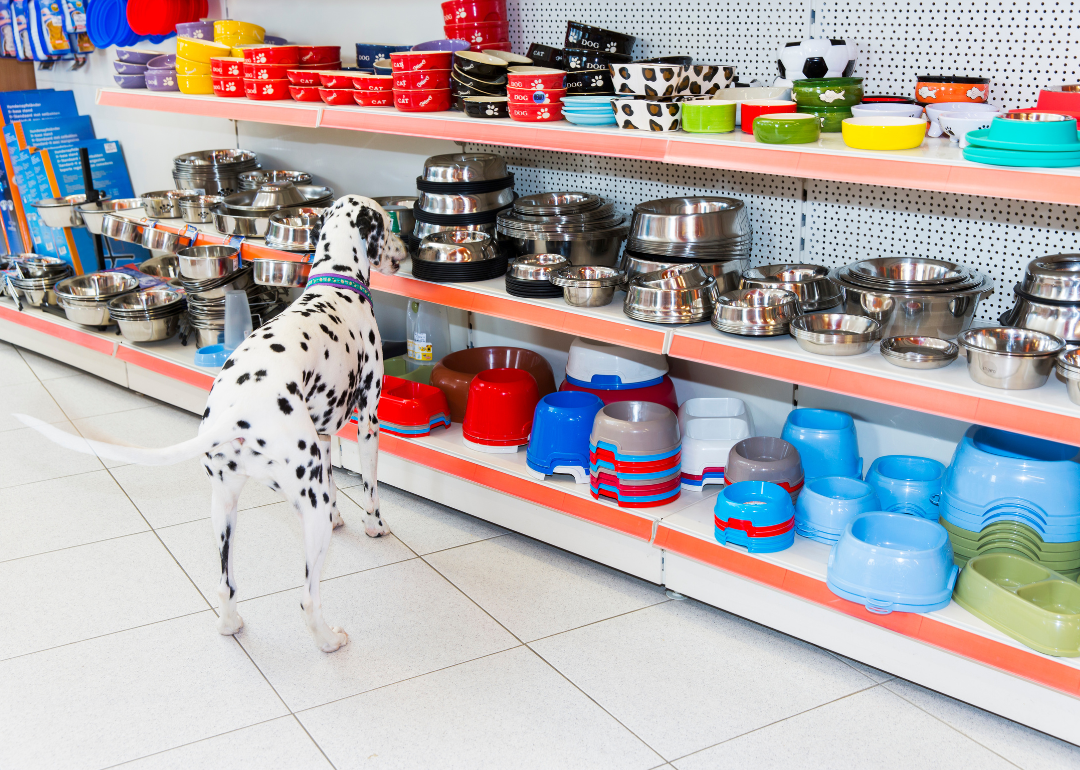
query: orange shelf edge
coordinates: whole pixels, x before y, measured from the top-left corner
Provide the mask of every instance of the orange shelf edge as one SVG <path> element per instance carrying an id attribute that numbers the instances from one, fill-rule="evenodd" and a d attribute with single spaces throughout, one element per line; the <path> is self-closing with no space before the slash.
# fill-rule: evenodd
<path id="1" fill-rule="evenodd" d="M 119 92 L 99 89 L 96 100 L 99 105 L 195 115 L 199 116 L 311 128 L 318 127 L 321 108 L 284 106 L 279 102 L 261 102 L 240 98 L 235 99 L 190 97 L 186 99 L 137 90 Z"/>
<path id="2" fill-rule="evenodd" d="M 994 640 L 962 630 L 924 615 L 898 612 L 887 615 L 877 615 L 869 612 L 862 606 L 838 597 L 829 590 L 824 582 L 783 568 L 739 552 L 666 527 L 660 522 L 654 543 L 658 547 L 724 571 L 771 587 L 860 620 L 895 632 L 1074 697 L 1080 697 L 1080 671 L 1057 663 L 1033 652 L 1018 649 Z"/>
<path id="3" fill-rule="evenodd" d="M 198 388 L 209 392 L 215 380 L 214 376 L 193 370 L 176 363 L 165 360 L 121 343 L 117 348 L 116 357 L 126 362 L 155 373 Z"/>
<path id="4" fill-rule="evenodd" d="M 0 318 L 59 339 L 76 344 L 107 356 L 113 356 L 116 343 L 90 334 L 55 323 L 5 307 L 0 307 Z"/>

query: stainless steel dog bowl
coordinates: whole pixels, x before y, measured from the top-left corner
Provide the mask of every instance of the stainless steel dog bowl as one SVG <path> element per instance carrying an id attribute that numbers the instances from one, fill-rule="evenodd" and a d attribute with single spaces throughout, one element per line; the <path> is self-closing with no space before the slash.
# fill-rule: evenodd
<path id="1" fill-rule="evenodd" d="M 551 274 L 560 269 L 570 265 L 566 258 L 557 254 L 536 254 L 517 258 L 511 261 L 508 268 L 508 276 L 517 280 L 534 281 L 548 281 Z"/>
<path id="2" fill-rule="evenodd" d="M 31 203 L 36 212 L 46 226 L 52 228 L 67 228 L 84 226 L 84 221 L 78 208 L 86 202 L 86 194 L 76 194 L 63 197 L 45 199 Z M 107 200 L 108 196 L 101 194 L 101 200 Z"/>
<path id="3" fill-rule="evenodd" d="M 496 223 L 487 223 L 471 225 L 445 225 L 416 221 L 414 226 L 413 237 L 416 241 L 421 241 L 432 234 L 455 231 L 466 231 L 486 234 L 494 240 L 497 236 Z"/>
<path id="4" fill-rule="evenodd" d="M 179 205 L 183 221 L 190 224 L 204 224 L 213 222 L 213 207 L 224 202 L 224 197 L 220 195 L 191 195 L 190 190 L 188 195 L 179 200 Z"/>
<path id="5" fill-rule="evenodd" d="M 180 218 L 182 214 L 179 203 L 180 199 L 191 195 L 191 190 L 165 190 L 146 193 L 140 196 L 145 203 L 145 208 L 148 216 L 152 218 Z"/>
<path id="6" fill-rule="evenodd" d="M 719 295 L 715 277 L 705 274 L 697 264 L 682 264 L 655 272 L 637 276 L 627 282 L 627 293 L 624 302 L 624 313 L 633 319 L 652 323 L 679 324 L 695 323 L 709 319 L 713 313 L 715 300 Z"/>
<path id="7" fill-rule="evenodd" d="M 101 233 L 106 236 L 121 241 L 142 245 L 144 226 L 126 216 L 110 213 L 103 216 Z M 133 209 L 124 211 L 125 215 L 130 211 L 136 211 Z"/>
<path id="8" fill-rule="evenodd" d="M 1066 382 L 1068 398 L 1075 404 L 1080 405 L 1080 350 L 1071 350 L 1060 353 L 1055 361 L 1058 373 Z"/>
<path id="9" fill-rule="evenodd" d="M 1027 266 L 1024 277 L 1019 288 L 1024 293 L 1040 299 L 1061 302 L 1080 302 L 1080 254 L 1060 254 L 1032 260 Z"/>
<path id="10" fill-rule="evenodd" d="M 445 215 L 479 213 L 501 209 L 513 202 L 514 198 L 513 186 L 508 181 L 508 186 L 500 190 L 481 193 L 435 193 L 423 191 L 419 191 L 418 204 L 419 209 L 429 213 Z"/>
<path id="11" fill-rule="evenodd" d="M 268 216 L 279 209 L 307 206 L 312 207 L 329 205 L 333 200 L 334 190 L 330 187 L 306 185 L 297 186 L 287 182 L 265 183 L 257 190 L 239 192 L 225 196 L 223 204 L 225 211 L 231 214 L 247 216 Z"/>
<path id="12" fill-rule="evenodd" d="M 271 215 L 268 229 L 265 237 L 266 245 L 280 250 L 294 252 L 312 252 L 316 248 L 326 208 L 298 207 L 284 209 L 275 212 Z"/>
<path id="13" fill-rule="evenodd" d="M 103 218 L 108 212 L 127 211 L 131 216 L 140 217 L 145 215 L 145 202 L 138 198 L 107 200 L 94 203 L 84 203 L 77 206 L 76 210 L 90 233 L 96 235 L 102 235 Z"/>
<path id="14" fill-rule="evenodd" d="M 71 321 L 88 326 L 105 326 L 111 323 L 107 303 L 110 299 L 138 290 L 139 284 L 137 279 L 129 274 L 116 272 L 100 272 L 65 279 L 56 284 L 53 290 L 56 296 L 57 302 Z"/>
<path id="15" fill-rule="evenodd" d="M 790 291 L 796 294 L 803 312 L 815 312 L 831 308 L 838 304 L 841 298 L 840 290 L 829 278 L 828 268 L 816 265 L 801 263 L 793 264 L 775 264 L 743 270 L 740 286 L 745 289 L 754 288 L 769 288 Z"/>
<path id="16" fill-rule="evenodd" d="M 846 266 L 848 280 L 868 286 L 889 289 L 911 287 L 924 287 L 943 285 L 959 282 L 968 277 L 969 271 L 962 265 L 941 260 L 913 257 L 889 257 L 865 260 Z"/>
<path id="17" fill-rule="evenodd" d="M 423 174 L 423 181 L 444 183 L 479 182 L 506 178 L 508 174 L 505 161 L 501 156 L 488 153 L 467 153 L 465 154 L 446 154 L 429 157 L 425 162 Z"/>
<path id="18" fill-rule="evenodd" d="M 425 262 L 452 263 L 469 263 L 495 259 L 499 254 L 492 237 L 484 233 L 459 230 L 452 230 L 433 234 L 423 238 L 414 259 Z"/>
<path id="19" fill-rule="evenodd" d="M 881 335 L 881 324 L 874 319 L 863 316 L 838 313 L 815 313 L 798 316 L 790 324 L 790 333 L 804 350 L 816 354 L 832 356 L 847 356 L 865 353 Z"/>
<path id="20" fill-rule="evenodd" d="M 259 170 L 243 172 L 238 175 L 240 190 L 256 190 L 265 182 L 290 182 L 295 185 L 312 185 L 312 176 L 308 172 L 287 170 L 263 170 Z"/>
<path id="21" fill-rule="evenodd" d="M 1073 343 L 1080 342 L 1080 302 L 1075 303 L 1055 302 L 1049 300 L 1041 301 L 1029 295 L 1017 293 L 1013 307 L 998 319 L 1004 325 L 1037 330 L 1047 333 Z"/>
<path id="22" fill-rule="evenodd" d="M 720 261 L 703 262 L 699 261 L 694 262 L 707 274 L 717 279 L 718 293 L 724 293 L 732 291 L 738 288 L 741 272 L 745 268 L 747 260 L 740 258 L 733 258 Z M 624 251 L 620 264 L 621 269 L 627 274 L 628 280 L 638 275 L 654 272 L 685 263 L 681 262 L 659 261 L 647 259 L 628 251 Z"/>
<path id="23" fill-rule="evenodd" d="M 402 235 L 413 233 L 415 225 L 415 220 L 412 207 L 419 201 L 417 196 L 384 196 L 373 198 L 391 217 L 397 221 L 398 233 Z"/>
<path id="24" fill-rule="evenodd" d="M 735 290 L 721 294 L 716 300 L 712 321 L 713 327 L 720 331 L 743 336 L 775 336 L 788 334 L 790 322 L 800 314 L 798 299 L 794 293 L 783 289 L 755 288 Z"/>
<path id="25" fill-rule="evenodd" d="M 175 233 L 149 226 L 144 226 L 142 236 L 142 246 L 153 251 L 163 251 L 171 253 L 177 253 L 182 247 L 182 240 L 180 236 Z"/>
<path id="26" fill-rule="evenodd" d="M 303 288 L 307 283 L 311 267 L 310 263 L 297 261 L 259 258 L 251 260 L 254 282 L 259 285 L 298 288 Z"/>
<path id="27" fill-rule="evenodd" d="M 957 359 L 960 347 L 954 342 L 938 338 L 921 336 L 896 336 L 883 339 L 880 345 L 880 353 L 889 363 L 903 368 L 916 369 L 935 369 L 947 366 Z"/>
<path id="28" fill-rule="evenodd" d="M 145 261 L 138 265 L 138 269 L 145 274 L 161 278 L 177 278 L 181 276 L 178 256 L 172 255 L 162 255 L 164 256 L 155 257 Z"/>
<path id="29" fill-rule="evenodd" d="M 39 278 L 25 279 L 11 278 L 9 285 L 16 293 L 22 302 L 34 307 L 49 306 L 57 306 L 58 300 L 53 288 L 63 277 L 51 277 L 49 278 Z"/>
<path id="30" fill-rule="evenodd" d="M 625 273 L 609 266 L 583 265 L 569 265 L 558 269 L 548 276 L 551 283 L 562 288 L 565 301 L 571 306 L 580 307 L 598 307 L 607 305 L 613 300 L 615 289 L 625 281 Z"/>
<path id="31" fill-rule="evenodd" d="M 249 216 L 230 213 L 221 203 L 211 209 L 215 228 L 219 233 L 230 236 L 237 235 L 248 237 L 264 238 L 269 228 L 269 214 L 262 216 Z"/>
<path id="32" fill-rule="evenodd" d="M 593 265 L 615 267 L 627 230 L 621 216 L 613 215 L 603 220 L 583 222 L 561 222 L 548 219 L 542 222 L 524 222 L 513 215 L 499 215 L 498 222 L 498 232 L 508 239 L 511 252 L 516 256 L 550 253 L 562 255 L 574 266 Z"/>
<path id="33" fill-rule="evenodd" d="M 541 217 L 558 216 L 565 216 L 587 212 L 599 208 L 602 204 L 602 199 L 595 194 L 582 192 L 571 191 L 542 193 L 519 198 L 515 203 L 514 208 L 515 212 L 525 215 Z"/>
<path id="34" fill-rule="evenodd" d="M 228 195 L 240 189 L 240 174 L 259 169 L 257 157 L 254 152 L 238 149 L 223 149 L 202 151 L 180 155 L 174 158 L 173 180 L 178 188 L 196 191 L 206 194 L 219 194 Z"/>
<path id="35" fill-rule="evenodd" d="M 168 339 L 176 335 L 179 329 L 183 313 L 177 313 L 172 315 L 160 318 L 136 320 L 118 318 L 114 319 L 119 327 L 122 336 L 132 342 L 152 342 Z"/>
<path id="36" fill-rule="evenodd" d="M 711 196 L 657 199 L 639 204 L 634 209 L 627 239 L 627 249 L 641 255 L 680 257 L 705 261 L 722 259 L 728 257 L 749 257 L 752 240 L 752 229 L 745 204 L 739 199 Z"/>
<path id="37" fill-rule="evenodd" d="M 1045 383 L 1054 367 L 1055 359 L 1066 347 L 1063 339 L 1035 330 L 1004 327 L 990 327 L 970 330 L 959 335 L 957 342 L 967 358 L 969 375 L 977 383 L 999 389 L 1016 390 L 1036 388 Z"/>
<path id="38" fill-rule="evenodd" d="M 16 255 L 11 258 L 11 268 L 22 274 L 22 278 L 34 278 L 65 277 L 72 271 L 69 263 L 60 258 L 44 256 L 30 253 Z"/>
<path id="39" fill-rule="evenodd" d="M 209 245 L 190 247 L 179 251 L 180 270 L 183 277 L 193 281 L 211 281 L 217 279 L 226 278 L 241 268 L 240 248 L 222 245 Z"/>
<path id="40" fill-rule="evenodd" d="M 161 287 L 156 287 L 149 289 L 131 293 L 108 301 L 108 310 L 113 320 L 117 323 L 124 338 L 133 342 L 152 342 L 170 338 L 177 333 L 186 306 L 183 294 Z"/>

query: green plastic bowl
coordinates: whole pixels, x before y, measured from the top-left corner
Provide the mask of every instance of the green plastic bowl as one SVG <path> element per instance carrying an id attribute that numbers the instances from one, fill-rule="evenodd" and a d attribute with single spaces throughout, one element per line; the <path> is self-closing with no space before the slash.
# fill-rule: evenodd
<path id="1" fill-rule="evenodd" d="M 687 132 L 696 133 L 724 133 L 731 132 L 735 129 L 736 102 L 724 101 L 701 100 L 684 102 L 682 106 L 682 129 Z"/>
<path id="2" fill-rule="evenodd" d="M 841 133 L 843 120 L 852 117 L 851 108 L 846 106 L 838 107 L 805 107 L 801 105 L 796 109 L 800 113 L 807 113 L 817 116 L 823 133 Z"/>
<path id="3" fill-rule="evenodd" d="M 1048 112 L 1036 112 L 1034 113 L 1014 113 L 1004 117 L 999 117 L 992 120 L 987 138 L 992 140 L 1023 144 L 1052 145 L 1073 145 L 1080 151 L 1077 130 L 1077 122 L 1075 118 Z"/>
<path id="4" fill-rule="evenodd" d="M 859 104 L 863 97 L 863 77 L 849 77 L 847 78 L 830 78 L 797 80 L 793 82 L 791 99 L 799 105 L 800 111 L 802 107 L 849 107 Z"/>
<path id="5" fill-rule="evenodd" d="M 410 381 L 425 384 L 430 384 L 430 378 L 434 365 L 428 365 L 420 366 L 411 372 L 407 371 L 407 364 L 405 355 L 392 358 L 389 358 L 384 361 L 384 374 Z"/>
<path id="6" fill-rule="evenodd" d="M 753 131 L 756 141 L 773 144 L 797 144 L 815 142 L 819 138 L 821 131 L 821 123 L 817 116 L 800 113 L 787 113 L 785 114 L 763 115 L 759 116 L 754 120 Z"/>

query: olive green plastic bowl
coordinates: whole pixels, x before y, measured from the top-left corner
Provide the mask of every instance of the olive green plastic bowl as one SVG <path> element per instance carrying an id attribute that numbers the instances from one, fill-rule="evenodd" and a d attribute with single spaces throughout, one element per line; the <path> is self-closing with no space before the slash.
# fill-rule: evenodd
<path id="1" fill-rule="evenodd" d="M 831 78 L 795 80 L 792 85 L 792 99 L 801 108 L 805 106 L 814 107 L 849 107 L 861 103 L 863 96 L 863 77 L 849 77 L 847 78 Z"/>
<path id="2" fill-rule="evenodd" d="M 425 384 L 430 384 L 430 378 L 434 365 L 426 365 L 418 367 L 411 372 L 407 372 L 407 364 L 404 356 L 397 356 L 399 357 L 389 358 L 384 361 L 384 374 L 410 381 Z"/>
<path id="3" fill-rule="evenodd" d="M 754 120 L 753 131 L 755 138 L 760 142 L 774 144 L 798 144 L 814 142 L 820 137 L 821 129 L 820 120 L 815 116 L 802 113 L 760 115 Z"/>
<path id="4" fill-rule="evenodd" d="M 694 133 L 725 133 L 735 131 L 736 103 L 731 101 L 700 100 L 684 102 L 682 106 L 682 129 L 687 132 Z"/>

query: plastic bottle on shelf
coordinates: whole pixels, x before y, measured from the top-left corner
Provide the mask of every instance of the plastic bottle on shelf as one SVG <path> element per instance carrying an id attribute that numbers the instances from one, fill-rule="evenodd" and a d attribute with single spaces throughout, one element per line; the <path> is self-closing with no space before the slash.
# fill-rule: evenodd
<path id="1" fill-rule="evenodd" d="M 450 353 L 450 337 L 448 317 L 445 306 L 411 300 L 408 305 L 406 319 L 406 340 L 407 346 L 406 361 L 407 371 L 413 371 L 422 366 L 432 366 L 444 356 Z"/>

